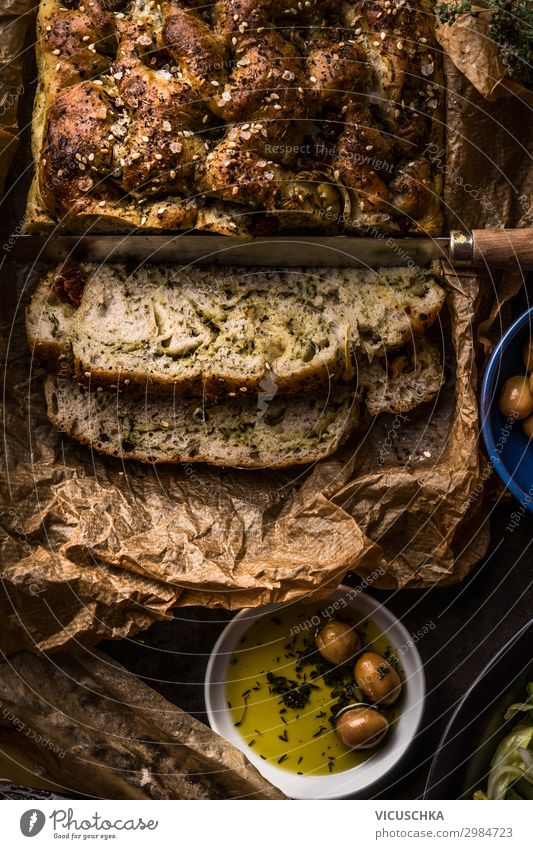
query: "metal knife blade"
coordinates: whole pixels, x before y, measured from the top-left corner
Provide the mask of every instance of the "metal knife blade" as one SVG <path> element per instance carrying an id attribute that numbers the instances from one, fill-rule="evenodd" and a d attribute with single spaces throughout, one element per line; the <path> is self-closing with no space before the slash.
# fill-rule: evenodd
<path id="1" fill-rule="evenodd" d="M 450 240 L 445 238 L 379 236 L 375 237 L 332 236 L 328 237 L 292 236 L 259 237 L 249 241 L 218 235 L 159 234 L 153 235 L 99 235 L 53 236 L 15 235 L 3 239 L 4 260 L 27 263 L 40 262 L 58 262 L 70 258 L 98 263 L 109 262 L 168 262 L 184 265 L 192 263 L 249 266 L 365 267 L 424 266 L 435 259 L 447 259 Z"/>

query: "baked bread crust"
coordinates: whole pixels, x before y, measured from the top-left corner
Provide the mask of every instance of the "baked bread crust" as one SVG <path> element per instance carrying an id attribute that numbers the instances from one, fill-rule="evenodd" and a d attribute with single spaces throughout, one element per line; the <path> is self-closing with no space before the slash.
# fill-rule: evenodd
<path id="1" fill-rule="evenodd" d="M 156 3 L 151 0 L 41 0 L 37 28 L 38 87 L 33 117 L 33 153 L 37 168 L 28 201 L 25 225 L 27 232 L 48 232 L 56 228 L 71 232 L 126 232 L 134 228 L 155 232 L 193 229 L 243 236 L 309 227 L 322 232 L 367 231 L 440 233 L 441 175 L 428 158 L 428 146 L 442 143 L 442 75 L 433 32 L 432 4 L 427 0 L 353 3 L 334 0 L 307 0 L 292 7 L 283 0 L 218 0 L 209 7 L 197 0 Z"/>

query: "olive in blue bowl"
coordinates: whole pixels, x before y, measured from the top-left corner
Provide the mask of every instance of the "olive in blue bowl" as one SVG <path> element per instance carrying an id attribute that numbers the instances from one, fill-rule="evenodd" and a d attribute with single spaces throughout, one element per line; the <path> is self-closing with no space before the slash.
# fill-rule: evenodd
<path id="1" fill-rule="evenodd" d="M 527 510 L 533 512 L 533 307 L 517 319 L 504 335 L 491 354 L 483 379 L 481 395 L 481 428 L 490 461 L 506 486 Z"/>

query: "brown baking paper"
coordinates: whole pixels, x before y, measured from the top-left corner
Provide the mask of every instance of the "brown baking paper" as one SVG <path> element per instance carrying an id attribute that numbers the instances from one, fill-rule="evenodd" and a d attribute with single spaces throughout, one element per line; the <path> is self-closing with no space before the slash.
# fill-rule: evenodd
<path id="1" fill-rule="evenodd" d="M 501 100 L 487 101 L 450 59 L 445 57 L 447 88 L 446 152 L 444 157 L 436 156 L 437 167 L 445 169 L 444 202 L 447 228 L 454 229 L 533 227 L 533 165 L 531 156 L 525 152 L 533 135 L 533 110 L 525 106 L 520 96 L 509 98 L 503 104 Z M 480 372 L 494 346 L 512 321 L 511 300 L 524 284 L 526 272 L 518 269 L 501 273 L 488 270 L 481 280 L 480 290 L 484 307 L 479 311 L 475 334 L 479 347 Z M 481 479 L 474 491 L 476 501 L 483 503 L 497 492 L 500 499 L 505 489 L 484 454 L 481 442 L 482 466 Z"/>
<path id="2" fill-rule="evenodd" d="M 489 33 L 490 16 L 491 12 L 480 5 L 472 4 L 472 10 L 479 13 L 475 18 L 469 14 L 462 15 L 451 25 L 443 24 L 436 27 L 436 38 L 458 69 L 463 73 L 478 92 L 489 101 L 512 97 L 518 98 L 526 104 L 533 105 L 533 91 L 518 81 L 509 77 L 498 47 L 492 40 Z"/>
<path id="3" fill-rule="evenodd" d="M 533 227 L 533 172 L 530 141 L 533 136 L 533 110 L 524 106 L 520 99 L 515 98 L 505 101 L 487 102 L 448 58 L 445 65 L 448 90 L 446 121 L 446 152 L 437 152 L 433 157 L 434 165 L 445 172 L 444 202 L 448 228 L 517 227 Z M 495 304 L 499 302 L 500 292 L 492 282 L 500 280 L 496 273 L 489 283 L 488 294 Z"/>
<path id="4" fill-rule="evenodd" d="M 34 16 L 35 4 L 29 0 L 3 0 L 0 4 L 0 192 L 1 192 L 18 145 L 18 135 L 17 114 L 19 101 L 25 90 L 23 79 L 23 70 L 31 53 L 27 45 L 31 22 Z"/>
<path id="5" fill-rule="evenodd" d="M 4 623 L 0 646 L 8 653 L 20 648 L 59 649 L 76 639 L 93 643 L 104 637 L 124 637 L 165 616 L 175 605 L 196 604 L 237 608 L 291 600 L 308 594 L 325 595 L 352 568 L 378 586 L 426 586 L 459 580 L 482 552 L 485 541 L 482 533 L 477 544 L 463 553 L 462 514 L 478 474 L 477 429 L 473 335 L 479 291 L 476 277 L 448 277 L 448 328 L 441 322 L 436 331 L 446 341 L 448 381 L 436 404 L 427 404 L 406 415 L 389 449 L 386 434 L 396 426 L 394 416 L 380 416 L 363 438 L 355 438 L 335 456 L 310 470 L 295 468 L 279 472 L 218 470 L 200 466 L 152 467 L 109 459 L 92 453 L 53 428 L 46 420 L 41 371 L 31 364 L 23 327 L 23 306 L 36 282 L 22 267 L 15 287 L 16 270 L 7 272 L 12 282 L 5 294 L 4 316 L 16 315 L 4 325 L 6 371 L 4 435 L 6 467 L 0 550 L 3 583 L 0 610 Z"/>
<path id="6" fill-rule="evenodd" d="M 51 657 L 21 651 L 0 663 L 0 753 L 5 752 L 3 760 L 8 770 L 10 758 L 14 761 L 12 768 L 28 786 L 42 786 L 61 795 L 77 794 L 108 799 L 205 799 L 230 798 L 283 799 L 283 794 L 269 784 L 238 750 L 201 723 L 162 697 L 106 655 L 97 652 L 78 650 L 72 655 L 59 653 Z"/>

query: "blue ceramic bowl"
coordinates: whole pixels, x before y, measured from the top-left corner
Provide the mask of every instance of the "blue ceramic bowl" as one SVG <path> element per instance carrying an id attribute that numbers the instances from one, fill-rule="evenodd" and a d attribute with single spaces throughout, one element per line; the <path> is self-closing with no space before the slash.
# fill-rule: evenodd
<path id="1" fill-rule="evenodd" d="M 491 354 L 483 380 L 481 395 L 481 427 L 488 454 L 493 466 L 506 486 L 527 510 L 533 512 L 533 441 L 529 442 L 522 429 L 520 422 L 509 419 L 501 413 L 498 401 L 501 389 L 506 380 L 514 375 L 526 373 L 522 357 L 522 349 L 525 342 L 533 336 L 533 307 L 517 319 L 502 338 Z"/>

